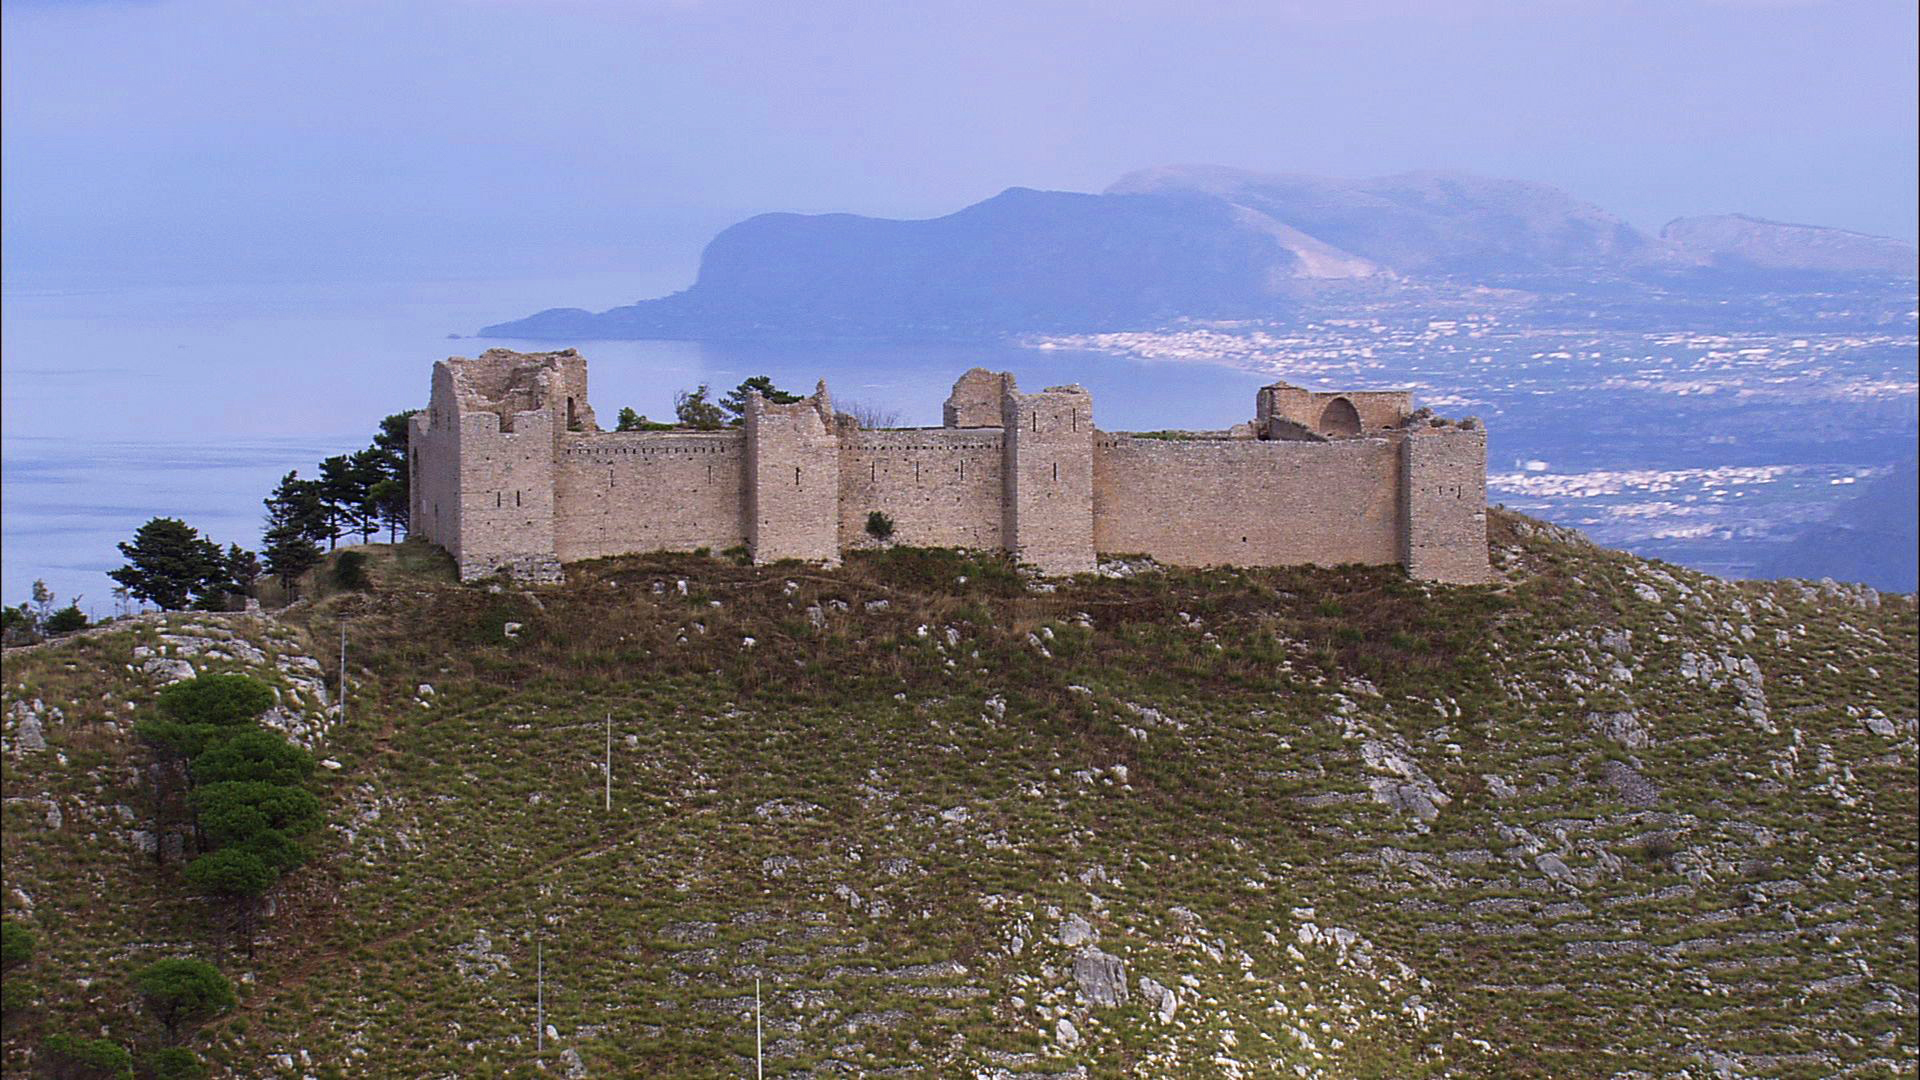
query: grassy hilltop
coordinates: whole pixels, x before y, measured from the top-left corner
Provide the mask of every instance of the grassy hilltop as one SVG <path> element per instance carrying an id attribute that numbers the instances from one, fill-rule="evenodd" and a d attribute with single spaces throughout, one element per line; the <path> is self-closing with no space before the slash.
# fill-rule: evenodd
<path id="1" fill-rule="evenodd" d="M 1493 588 L 1424 587 L 1392 568 L 1158 571 L 1038 587 L 994 560 L 910 550 L 855 557 L 840 571 L 661 555 L 575 565 L 564 588 L 461 587 L 425 548 L 372 548 L 373 587 L 306 602 L 272 618 L 175 614 L 5 656 L 4 912 L 37 934 L 30 1001 L 5 1020 L 5 1074 L 28 1076 L 48 1034 L 69 1033 L 151 1046 L 159 1030 L 139 1014 L 127 975 L 159 955 L 206 957 L 240 981 L 241 1005 L 186 1040 L 225 1076 L 752 1075 L 754 979 L 763 983 L 769 1076 L 1914 1076 L 1916 1048 L 1916 616 L 1912 598 L 1795 583 L 1729 583 L 1590 546 L 1572 533 L 1496 512 Z M 130 731 L 163 684 L 190 671 L 251 671 L 284 691 L 277 722 L 326 759 L 314 785 L 329 813 L 313 859 L 274 892 L 254 958 L 152 853 L 145 750 Z M 338 633 L 344 618 L 352 641 L 346 716 L 331 713 Z M 535 1055 L 536 940 L 544 954 L 547 1041 Z M 603 808 L 607 715 L 612 715 L 612 808 Z"/>

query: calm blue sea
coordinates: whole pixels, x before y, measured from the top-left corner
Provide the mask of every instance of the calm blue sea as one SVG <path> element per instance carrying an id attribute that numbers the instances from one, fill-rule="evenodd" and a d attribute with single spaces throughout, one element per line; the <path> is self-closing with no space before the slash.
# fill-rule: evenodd
<path id="1" fill-rule="evenodd" d="M 41 289 L 7 288 L 0 328 L 0 601 L 19 604 L 37 578 L 98 616 L 114 612 L 108 571 L 122 563 L 114 545 L 155 514 L 181 517 L 223 544 L 258 545 L 262 498 L 283 473 L 366 444 L 380 416 L 426 403 L 431 362 L 448 355 L 470 355 L 497 344 L 529 350 L 539 343 L 447 338 L 483 324 L 556 303 L 609 306 L 664 290 L 623 275 L 534 281 L 463 281 L 351 286 L 283 284 Z M 859 401 L 898 411 L 904 424 L 936 424 L 951 381 L 971 365 L 1015 371 L 1026 388 L 1078 381 L 1093 392 L 1100 424 L 1108 428 L 1221 427 L 1250 417 L 1259 376 L 1223 367 L 1134 361 L 1084 353 L 972 347 L 770 347 L 668 342 L 580 343 L 589 360 L 593 403 L 606 424 L 622 405 L 658 418 L 671 416 L 674 392 L 705 382 L 721 390 L 763 373 L 785 388 L 808 390 L 823 377 L 838 402 Z"/>

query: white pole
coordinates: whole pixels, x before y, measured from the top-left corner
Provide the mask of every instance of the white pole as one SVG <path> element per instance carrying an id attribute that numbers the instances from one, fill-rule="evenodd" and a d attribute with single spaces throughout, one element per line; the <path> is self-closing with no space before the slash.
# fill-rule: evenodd
<path id="1" fill-rule="evenodd" d="M 340 628 L 340 662 L 338 693 L 339 697 L 339 722 L 344 724 L 347 718 L 347 706 L 346 702 L 348 689 L 347 677 L 347 638 L 346 621 L 343 617 Z"/>
<path id="2" fill-rule="evenodd" d="M 608 711 L 606 718 L 606 747 L 605 770 L 605 809 L 610 812 L 611 808 L 611 715 Z"/>
<path id="3" fill-rule="evenodd" d="M 763 1041 L 761 1014 L 761 980 L 756 976 L 755 989 L 756 1056 L 756 1080 L 764 1080 Z"/>
<path id="4" fill-rule="evenodd" d="M 536 942 L 537 969 L 537 1004 L 536 1027 L 536 1053 L 544 1053 L 544 972 L 542 943 Z"/>

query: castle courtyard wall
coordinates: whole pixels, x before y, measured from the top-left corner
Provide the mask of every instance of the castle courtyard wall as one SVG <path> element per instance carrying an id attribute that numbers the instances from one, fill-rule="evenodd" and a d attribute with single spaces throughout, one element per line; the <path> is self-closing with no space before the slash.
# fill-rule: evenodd
<path id="1" fill-rule="evenodd" d="M 744 431 L 715 432 L 632 432 L 577 435 L 564 439 L 557 458 L 555 532 L 558 556 L 562 562 L 652 551 L 726 550 L 746 543 L 744 486 L 746 453 Z"/>
<path id="2" fill-rule="evenodd" d="M 884 431 L 843 429 L 841 454 L 839 544 L 843 548 L 855 548 L 871 543 L 865 530 L 869 513 L 879 510 L 894 521 L 894 543 L 921 546 L 995 549 L 1003 546 L 1002 519 L 1004 440 L 999 428 L 940 428 Z"/>
<path id="3" fill-rule="evenodd" d="M 1313 443 L 1232 439 L 1166 440 L 1100 433 L 1094 451 L 1094 546 L 1102 553 L 1145 554 L 1171 566 L 1390 563 L 1400 560 L 1399 455 L 1393 439 L 1372 438 Z"/>

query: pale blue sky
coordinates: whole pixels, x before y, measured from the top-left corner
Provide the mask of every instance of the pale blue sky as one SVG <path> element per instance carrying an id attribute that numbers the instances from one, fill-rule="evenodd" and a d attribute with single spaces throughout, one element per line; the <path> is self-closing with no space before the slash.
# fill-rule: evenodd
<path id="1" fill-rule="evenodd" d="M 1013 185 L 1097 191 L 1128 169 L 1184 161 L 1347 176 L 1445 167 L 1551 182 L 1652 229 L 1674 215 L 1733 210 L 1911 238 L 1916 234 L 1916 13 L 1908 2 L 1427 2 L 1372 0 L 1334 4 L 1164 2 L 765 3 L 485 0 L 408 3 L 27 2 L 4 4 L 4 200 L 8 283 L 95 276 L 166 280 L 241 274 L 357 280 L 452 274 L 510 277 L 689 264 L 713 228 L 751 212 L 785 208 L 931 217 Z"/>

